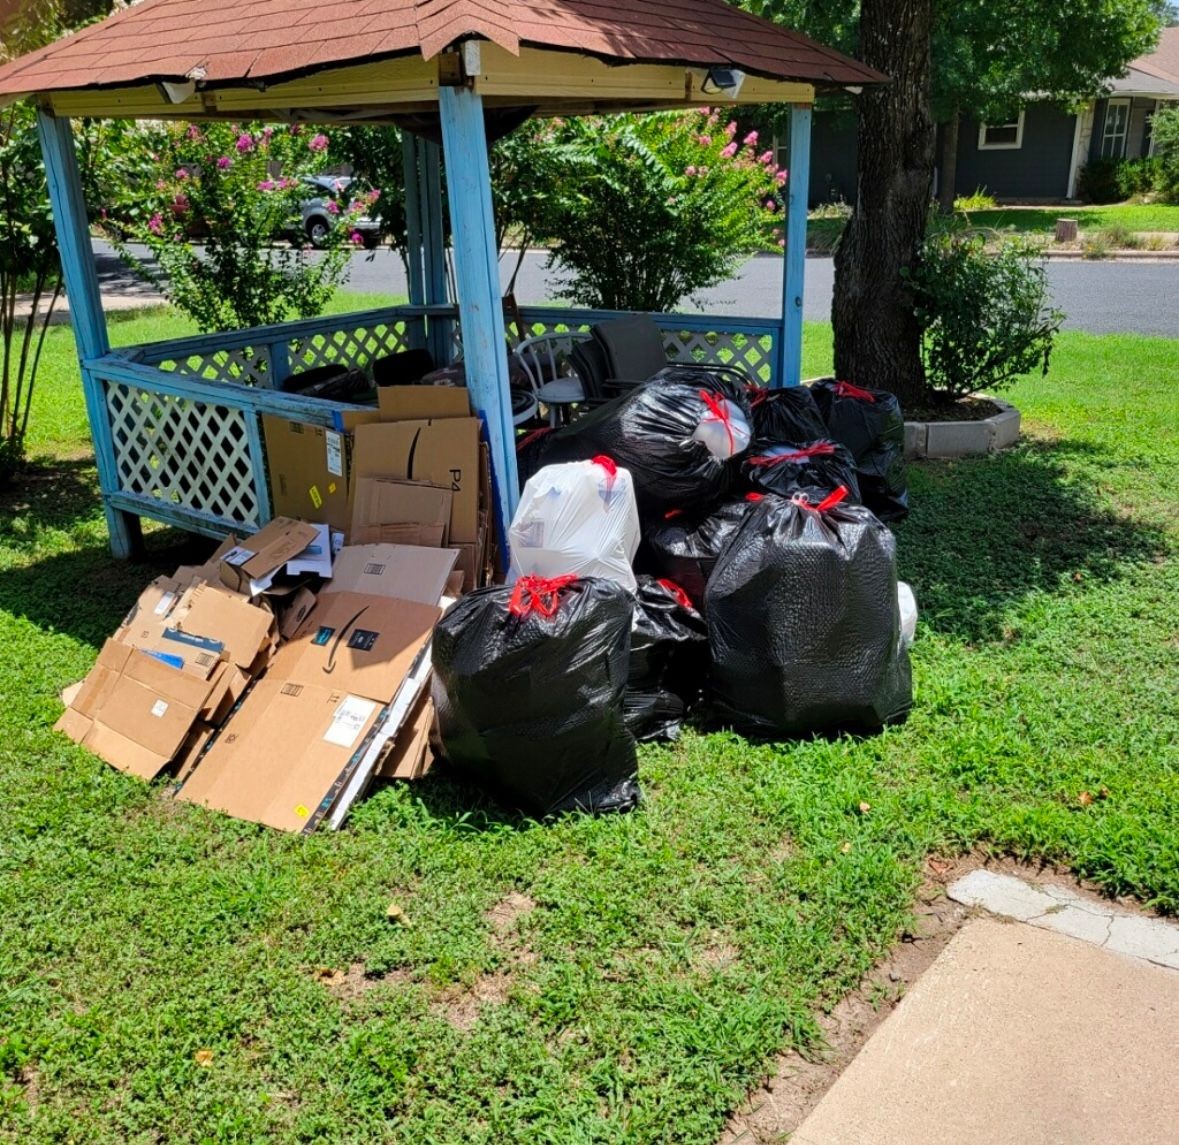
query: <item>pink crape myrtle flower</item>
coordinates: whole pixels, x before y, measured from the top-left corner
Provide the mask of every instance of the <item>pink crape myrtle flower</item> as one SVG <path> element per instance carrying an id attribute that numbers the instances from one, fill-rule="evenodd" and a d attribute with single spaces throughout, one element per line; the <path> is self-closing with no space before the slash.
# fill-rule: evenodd
<path id="1" fill-rule="evenodd" d="M 244 154 L 253 151 L 255 146 L 255 142 L 252 136 L 248 133 L 242 133 L 238 138 L 235 145 L 238 152 Z"/>
<path id="2" fill-rule="evenodd" d="M 364 238 L 359 231 L 353 231 L 350 237 L 350 241 L 355 245 L 362 246 L 364 242 Z"/>
<path id="3" fill-rule="evenodd" d="M 691 165 L 686 168 L 685 173 L 688 176 L 696 176 L 698 169 L 695 165 Z"/>
<path id="4" fill-rule="evenodd" d="M 190 201 L 188 197 L 185 193 L 181 192 L 176 194 L 173 201 L 173 210 L 177 213 L 182 213 L 188 210 L 190 206 Z"/>
<path id="5" fill-rule="evenodd" d="M 735 136 L 738 130 L 737 122 L 731 121 L 725 126 L 725 134 L 731 139 Z"/>
<path id="6" fill-rule="evenodd" d="M 738 150 L 738 145 L 734 142 L 730 142 L 720 153 L 722 158 L 731 158 L 735 156 Z"/>
<path id="7" fill-rule="evenodd" d="M 777 172 L 776 181 L 779 186 L 785 186 L 788 180 L 788 172 L 786 169 L 782 169 Z"/>
<path id="8" fill-rule="evenodd" d="M 702 146 L 710 146 L 712 142 L 711 136 L 707 135 L 701 135 L 698 140 L 699 144 Z"/>
<path id="9" fill-rule="evenodd" d="M 217 159 L 217 168 L 222 171 L 227 170 L 232 167 L 232 159 L 227 156 L 223 156 Z"/>
<path id="10" fill-rule="evenodd" d="M 269 141 L 272 137 L 274 133 L 274 128 L 271 126 L 265 126 L 262 132 L 263 139 Z"/>
<path id="11" fill-rule="evenodd" d="M 323 153 L 328 149 L 329 143 L 328 137 L 321 133 L 317 133 L 308 143 L 309 150 L 316 153 Z"/>
<path id="12" fill-rule="evenodd" d="M 778 205 L 775 199 L 767 199 L 765 202 L 765 209 L 772 212 L 777 210 Z"/>
<path id="13" fill-rule="evenodd" d="M 744 138 L 743 143 L 746 146 L 753 147 L 757 145 L 759 138 L 759 133 L 756 130 L 752 131 Z"/>
<path id="14" fill-rule="evenodd" d="M 329 213 L 334 215 L 338 215 L 340 211 L 339 205 L 333 200 L 326 203 L 326 208 Z"/>
<path id="15" fill-rule="evenodd" d="M 187 169 L 183 167 L 176 169 L 175 175 L 176 179 L 180 181 L 188 180 L 189 176 L 189 173 Z"/>
<path id="16" fill-rule="evenodd" d="M 203 135 L 198 125 L 193 124 L 188 129 L 186 135 L 188 140 L 193 141 L 198 141 L 202 139 Z"/>
<path id="17" fill-rule="evenodd" d="M 763 165 L 768 165 L 772 164 L 774 156 L 772 150 L 767 150 L 758 157 L 758 162 Z"/>
<path id="18" fill-rule="evenodd" d="M 148 228 L 152 234 L 159 235 L 163 233 L 163 220 L 161 214 L 157 213 L 150 218 L 148 224 Z"/>
<path id="19" fill-rule="evenodd" d="M 260 191 L 267 192 L 272 191 L 276 188 L 276 184 L 273 180 L 267 179 L 258 183 L 257 188 Z"/>
<path id="20" fill-rule="evenodd" d="M 165 191 L 167 188 L 167 183 L 163 180 L 158 180 L 155 186 L 157 191 Z"/>

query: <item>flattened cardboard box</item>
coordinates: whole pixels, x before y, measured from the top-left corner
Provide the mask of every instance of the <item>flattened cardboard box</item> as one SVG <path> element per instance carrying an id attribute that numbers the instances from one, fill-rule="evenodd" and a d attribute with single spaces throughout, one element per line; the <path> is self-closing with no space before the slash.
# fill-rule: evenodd
<path id="1" fill-rule="evenodd" d="M 453 492 L 449 544 L 475 543 L 477 539 L 481 491 L 480 422 L 474 418 L 441 419 L 382 423 L 359 426 L 356 431 L 353 475 L 355 483 L 368 476 L 426 482 Z"/>
<path id="2" fill-rule="evenodd" d="M 332 580 L 326 584 L 320 594 L 321 603 L 331 596 L 343 592 L 359 593 L 432 605 L 436 605 L 444 593 L 450 574 L 455 566 L 457 555 L 453 550 L 390 544 L 347 546 L 339 553 L 334 564 Z"/>
<path id="3" fill-rule="evenodd" d="M 343 532 L 348 526 L 353 439 L 352 434 L 357 425 L 380 419 L 378 412 L 350 411 L 341 414 L 341 429 L 331 429 L 269 415 L 262 417 L 272 507 L 276 516 L 286 516 L 328 525 Z"/>
<path id="4" fill-rule="evenodd" d="M 418 701 L 411 715 L 398 734 L 382 751 L 376 773 L 380 778 L 410 780 L 421 778 L 430 770 L 433 760 L 429 745 L 430 734 L 435 714 L 435 709 L 427 688 Z"/>
<path id="5" fill-rule="evenodd" d="M 324 596 L 302 632 L 276 656 L 269 675 L 254 687 L 177 794 L 179 798 L 288 831 L 310 830 L 325 815 L 363 755 L 379 718 L 406 678 L 420 665 L 441 610 L 435 606 L 347 593 Z"/>
<path id="6" fill-rule="evenodd" d="M 208 703 L 214 683 L 177 670 L 132 647 L 108 639 L 94 667 L 56 727 L 118 769 L 148 779 L 154 778 L 180 751 Z"/>
<path id="7" fill-rule="evenodd" d="M 418 527 L 419 535 L 433 536 L 436 528 L 439 539 L 433 543 L 437 546 L 446 546 L 453 503 L 453 494 L 450 490 L 422 482 L 399 481 L 387 478 L 366 477 L 357 479 L 353 505 L 350 539 L 353 544 L 377 543 L 387 539 L 380 532 L 393 527 Z M 401 543 L 421 544 L 421 541 L 406 541 Z"/>
<path id="8" fill-rule="evenodd" d="M 286 517 L 277 517 L 259 531 L 222 556 L 219 563 L 221 581 L 235 591 L 246 594 L 256 593 L 258 582 L 263 582 L 316 540 L 317 532 L 313 525 Z"/>
<path id="9" fill-rule="evenodd" d="M 282 830 L 300 832 L 312 826 L 327 809 L 321 804 L 332 799 L 336 783 L 363 747 L 381 712 L 381 704 L 322 685 L 295 684 L 271 675 L 258 682 L 179 791 L 177 798 Z"/>

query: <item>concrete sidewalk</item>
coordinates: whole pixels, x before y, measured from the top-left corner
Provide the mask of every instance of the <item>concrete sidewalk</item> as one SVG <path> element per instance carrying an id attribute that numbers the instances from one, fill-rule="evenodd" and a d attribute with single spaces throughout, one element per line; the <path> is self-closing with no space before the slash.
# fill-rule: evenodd
<path id="1" fill-rule="evenodd" d="M 966 924 L 875 1033 L 790 1139 L 793 1145 L 1172 1145 L 1179 1141 L 1179 971 L 1113 950 L 1105 944 L 1007 918 L 980 917 Z M 1146 920 L 1110 909 L 1111 918 Z M 1152 921 L 1176 937 L 1179 928 Z"/>

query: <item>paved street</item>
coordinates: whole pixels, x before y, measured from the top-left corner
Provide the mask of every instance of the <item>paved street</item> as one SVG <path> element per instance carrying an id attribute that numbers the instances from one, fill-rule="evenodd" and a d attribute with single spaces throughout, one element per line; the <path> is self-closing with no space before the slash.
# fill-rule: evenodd
<path id="1" fill-rule="evenodd" d="M 1086 261 L 1050 261 L 1048 268 L 1055 303 L 1067 314 L 1066 327 L 1098 333 L 1129 332 L 1179 337 L 1179 261 L 1148 262 Z M 780 311 L 782 263 L 774 257 L 759 257 L 748 262 L 735 278 L 704 293 L 691 308 L 710 312 L 756 317 L 772 315 Z M 407 294 L 405 273 L 400 258 L 389 250 L 354 255 L 348 289 L 360 293 Z M 808 259 L 804 314 L 811 320 L 829 319 L 834 267 L 831 258 L 812 258 Z M 522 303 L 542 303 L 560 295 L 557 276 L 544 271 L 545 255 L 529 254 L 518 282 L 517 295 Z M 136 283 L 106 244 L 96 243 L 96 257 L 104 289 L 136 288 Z"/>

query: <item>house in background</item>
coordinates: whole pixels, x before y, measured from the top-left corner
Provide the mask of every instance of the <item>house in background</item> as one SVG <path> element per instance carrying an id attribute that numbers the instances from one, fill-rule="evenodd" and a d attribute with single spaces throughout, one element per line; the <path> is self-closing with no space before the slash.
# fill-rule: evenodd
<path id="1" fill-rule="evenodd" d="M 1101 157 L 1134 158 L 1152 155 L 1151 116 L 1167 103 L 1179 103 L 1179 26 L 1164 28 L 1156 50 L 1133 61 L 1124 76 L 1108 81 L 1107 95 L 1091 102 L 1076 113 L 1049 102 L 1031 102 L 1012 123 L 981 124 L 964 117 L 960 124 L 955 193 L 969 194 L 979 187 L 1001 201 L 1048 202 L 1072 199 L 1077 195 L 1079 174 L 1085 163 Z M 820 111 L 815 114 L 809 195 L 811 205 L 842 199 L 854 203 L 856 192 L 856 146 L 854 121 L 849 113 Z M 786 140 L 780 139 L 779 164 L 787 166 Z"/>

